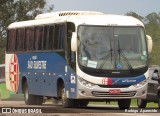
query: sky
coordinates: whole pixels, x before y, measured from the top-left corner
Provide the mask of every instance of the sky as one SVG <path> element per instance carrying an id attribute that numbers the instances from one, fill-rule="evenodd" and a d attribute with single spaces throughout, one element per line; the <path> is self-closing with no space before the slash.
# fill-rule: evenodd
<path id="1" fill-rule="evenodd" d="M 47 4 L 54 4 L 54 10 L 52 11 L 65 11 L 74 10 L 91 11 L 96 11 L 111 14 L 118 14 L 122 15 L 126 14 L 126 13 L 131 11 L 135 12 L 140 15 L 144 17 L 148 15 L 150 13 L 154 12 L 159 13 L 160 11 L 160 0 L 45 0 L 49 3 Z"/>

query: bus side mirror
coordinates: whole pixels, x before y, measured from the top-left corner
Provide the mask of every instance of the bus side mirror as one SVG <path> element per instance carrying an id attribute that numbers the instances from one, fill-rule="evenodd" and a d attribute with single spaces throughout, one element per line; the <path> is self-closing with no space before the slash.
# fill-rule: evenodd
<path id="1" fill-rule="evenodd" d="M 74 32 L 72 33 L 71 44 L 71 50 L 74 52 L 78 51 L 77 50 L 77 36 L 76 32 Z"/>
<path id="2" fill-rule="evenodd" d="M 152 44 L 153 46 L 152 39 L 149 35 L 146 35 L 148 47 L 148 52 L 151 53 L 152 49 Z"/>

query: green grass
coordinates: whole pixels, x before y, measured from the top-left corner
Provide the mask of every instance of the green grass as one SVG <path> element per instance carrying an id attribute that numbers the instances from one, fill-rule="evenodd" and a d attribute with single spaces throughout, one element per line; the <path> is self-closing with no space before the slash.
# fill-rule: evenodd
<path id="1" fill-rule="evenodd" d="M 153 102 L 149 102 L 149 104 L 148 102 L 146 108 L 158 108 L 158 104 Z M 131 103 L 131 107 L 138 107 L 137 104 L 137 103 L 136 99 L 132 99 Z M 104 105 L 106 105 L 106 102 L 90 102 L 90 104 Z M 116 102 L 109 102 L 111 103 L 107 103 L 107 105 L 113 105 L 118 106 L 118 103 Z"/>
<path id="2" fill-rule="evenodd" d="M 158 108 L 158 103 L 150 102 L 148 102 L 146 107 L 149 108 Z M 133 99 L 131 103 L 131 105 L 137 107 L 137 100 L 135 99 Z"/>
<path id="3" fill-rule="evenodd" d="M 11 97 L 10 96 L 10 92 L 7 90 L 6 89 L 6 84 L 5 83 L 1 83 L 0 86 L 0 99 L 3 99 Z"/>

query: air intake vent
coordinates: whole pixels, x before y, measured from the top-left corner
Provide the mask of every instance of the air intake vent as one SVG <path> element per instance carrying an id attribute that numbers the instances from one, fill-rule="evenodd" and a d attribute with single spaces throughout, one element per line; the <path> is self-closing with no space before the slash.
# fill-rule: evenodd
<path id="1" fill-rule="evenodd" d="M 73 12 L 68 12 L 64 13 L 59 13 L 59 16 L 63 16 L 72 15 L 79 15 L 81 13 Z"/>
<path id="2" fill-rule="evenodd" d="M 122 92 L 118 94 L 111 94 L 108 92 L 102 92 L 96 91 L 92 91 L 92 95 L 96 97 L 118 97 L 116 98 L 121 97 L 131 97 L 135 96 L 136 92 L 137 91 L 126 92 Z"/>

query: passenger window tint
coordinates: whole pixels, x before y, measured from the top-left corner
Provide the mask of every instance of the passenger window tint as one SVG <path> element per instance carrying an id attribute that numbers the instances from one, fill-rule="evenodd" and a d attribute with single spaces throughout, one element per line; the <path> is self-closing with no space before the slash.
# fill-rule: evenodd
<path id="1" fill-rule="evenodd" d="M 26 28 L 26 32 L 25 33 L 26 37 L 25 48 L 27 51 L 32 51 L 33 50 L 34 38 L 34 28 Z"/>
<path id="2" fill-rule="evenodd" d="M 44 33 L 43 44 L 43 48 L 44 50 L 48 50 L 52 49 L 53 45 L 54 33 L 54 26 L 45 26 L 44 29 Z"/>
<path id="3" fill-rule="evenodd" d="M 44 28 L 44 32 L 43 43 L 43 49 L 46 50 L 47 50 L 47 46 L 49 33 L 48 34 L 49 30 L 49 26 L 45 26 Z"/>
<path id="4" fill-rule="evenodd" d="M 42 45 L 43 31 L 43 27 L 35 27 L 35 47 L 34 45 L 35 49 L 36 50 L 42 50 Z"/>
<path id="5" fill-rule="evenodd" d="M 52 49 L 53 45 L 54 35 L 54 26 L 50 26 L 49 31 L 49 32 L 48 45 L 47 43 L 48 46 L 47 47 L 48 49 Z"/>
<path id="6" fill-rule="evenodd" d="M 49 50 L 53 50 L 51 49 L 58 50 L 64 50 L 64 41 L 66 37 L 65 32 L 66 34 L 65 25 L 66 24 L 53 24 L 51 25 L 45 25 L 33 27 L 27 27 L 16 29 L 12 29 L 8 31 L 8 38 L 7 49 L 9 52 L 18 51 L 25 51 L 29 52 L 32 51 Z"/>
<path id="7" fill-rule="evenodd" d="M 23 51 L 24 45 L 24 29 L 18 29 L 17 32 L 16 45 L 16 50 L 19 51 Z"/>
<path id="8" fill-rule="evenodd" d="M 54 48 L 57 49 L 64 49 L 64 45 L 65 33 L 65 25 L 56 25 L 55 28 L 55 33 L 54 44 Z"/>
<path id="9" fill-rule="evenodd" d="M 12 52 L 15 51 L 16 35 L 16 30 L 14 28 L 13 30 L 9 30 L 8 33 L 8 41 L 7 48 L 8 52 Z"/>

